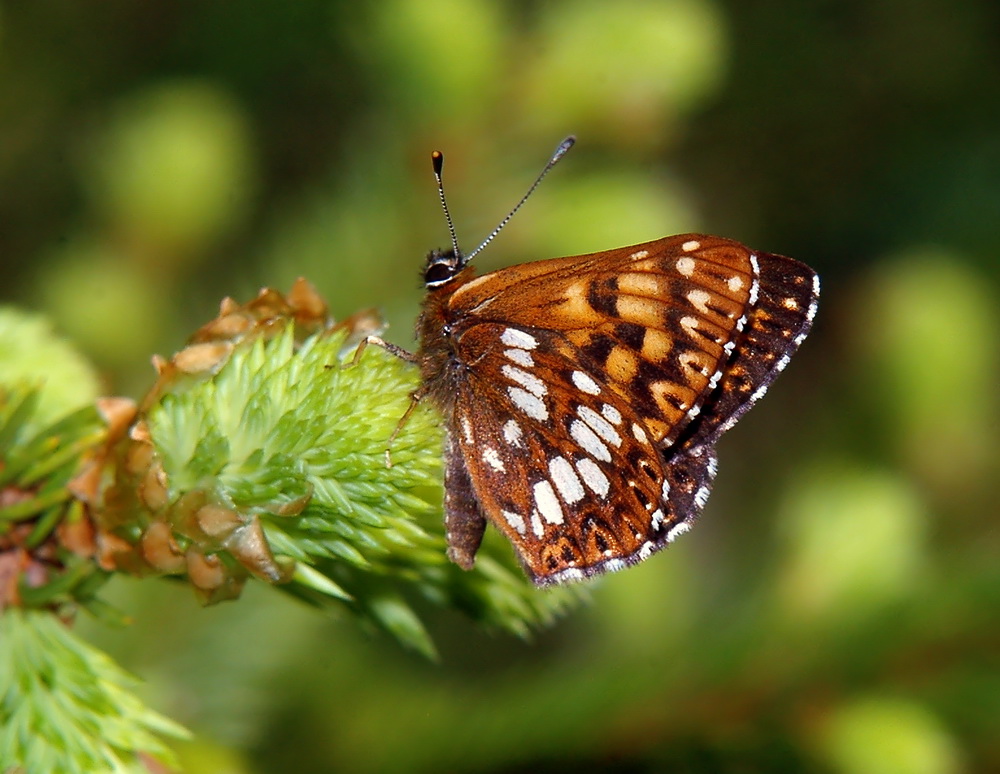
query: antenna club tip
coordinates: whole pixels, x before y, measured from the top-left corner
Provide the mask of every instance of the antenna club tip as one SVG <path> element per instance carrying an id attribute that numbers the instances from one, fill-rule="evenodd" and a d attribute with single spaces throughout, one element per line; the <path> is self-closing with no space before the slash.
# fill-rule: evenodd
<path id="1" fill-rule="evenodd" d="M 569 135 L 560 143 L 553 155 L 551 163 L 553 163 L 559 159 L 564 155 L 572 148 L 576 141 L 576 137 L 573 135 Z"/>
<path id="2" fill-rule="evenodd" d="M 437 150 L 436 150 L 431 153 L 432 163 L 435 173 L 440 174 L 443 166 L 443 153 Z"/>

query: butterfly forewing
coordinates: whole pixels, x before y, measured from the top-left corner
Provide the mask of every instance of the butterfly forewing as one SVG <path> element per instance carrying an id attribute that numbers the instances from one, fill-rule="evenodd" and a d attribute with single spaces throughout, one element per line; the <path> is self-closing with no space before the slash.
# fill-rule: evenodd
<path id="1" fill-rule="evenodd" d="M 421 359 L 426 389 L 448 414 L 447 517 L 451 557 L 463 566 L 471 566 L 486 518 L 510 538 L 529 573 L 540 584 L 584 577 L 640 561 L 685 530 L 707 500 L 716 467 L 714 442 L 760 396 L 804 338 L 813 319 L 818 288 L 813 271 L 789 258 L 755 253 L 737 242 L 703 235 L 683 235 L 611 251 L 531 263 L 473 278 L 469 269 L 429 293 L 420 325 Z"/>
<path id="2" fill-rule="evenodd" d="M 546 329 L 563 333 L 551 346 L 561 347 L 566 358 L 594 372 L 641 414 L 655 443 L 669 444 L 678 436 L 719 382 L 723 367 L 730 359 L 758 292 L 757 272 L 749 250 L 736 242 L 712 237 L 684 235 L 616 250 L 511 267 L 474 280 L 457 289 L 448 306 L 462 312 L 455 330 L 459 335 L 464 326 L 489 321 L 531 327 L 543 322 Z"/>
<path id="3" fill-rule="evenodd" d="M 785 367 L 808 333 L 817 309 L 819 290 L 818 276 L 806 265 L 785 257 L 760 252 L 753 257 L 759 276 L 757 297 L 748 311 L 748 319 L 737 346 L 725 367 L 718 390 L 713 396 L 697 429 L 696 443 L 712 444 L 744 414 L 766 391 L 773 380 Z"/>

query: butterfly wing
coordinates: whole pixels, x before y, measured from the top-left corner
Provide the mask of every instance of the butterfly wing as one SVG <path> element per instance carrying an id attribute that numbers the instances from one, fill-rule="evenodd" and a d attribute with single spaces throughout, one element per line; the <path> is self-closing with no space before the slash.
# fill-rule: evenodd
<path id="1" fill-rule="evenodd" d="M 802 263 L 783 256 L 757 252 L 754 257 L 759 279 L 757 299 L 747 310 L 747 322 L 725 367 L 718 387 L 704 405 L 701 417 L 690 436 L 689 444 L 714 444 L 723 433 L 734 425 L 753 404 L 763 396 L 771 383 L 786 366 L 808 334 L 817 310 L 820 289 L 818 275 Z"/>
<path id="2" fill-rule="evenodd" d="M 753 252 L 735 241 L 700 235 L 682 235 L 617 250 L 525 264 L 466 281 L 447 299 L 456 359 L 463 369 L 449 427 L 450 456 L 461 456 L 463 465 L 449 459 L 448 470 L 474 494 L 480 509 L 472 516 L 467 496 L 462 507 L 448 507 L 451 553 L 461 565 L 470 567 L 485 516 L 509 537 L 536 583 L 560 582 L 618 568 L 641 560 L 685 530 L 707 500 L 717 464 L 713 444 L 764 391 L 807 334 L 815 312 L 818 289 L 813 271 L 791 259 Z"/>
<path id="3" fill-rule="evenodd" d="M 599 376 L 580 369 L 575 358 L 566 356 L 566 343 L 559 333 L 486 323 L 466 330 L 457 351 L 463 361 L 477 363 L 461 386 L 449 430 L 448 487 L 467 478 L 481 512 L 470 514 L 469 498 L 450 491 L 445 516 L 452 558 L 469 567 L 482 532 L 482 513 L 511 540 L 531 578 L 540 584 L 577 579 L 639 561 L 673 538 L 673 529 L 687 517 L 689 509 L 676 507 L 681 488 L 672 496 L 670 472 L 636 412 L 623 397 L 597 382 Z"/>
<path id="4" fill-rule="evenodd" d="M 675 442 L 707 403 L 714 407 L 713 416 L 701 419 L 703 441 L 714 441 L 760 396 L 804 338 L 815 314 L 818 286 L 815 273 L 802 263 L 780 256 L 758 253 L 733 240 L 698 234 L 685 234 L 607 252 L 542 261 L 507 268 L 470 281 L 455 291 L 448 303 L 468 325 L 492 322 L 561 332 L 580 362 L 639 411 L 654 442 L 665 448 Z"/>

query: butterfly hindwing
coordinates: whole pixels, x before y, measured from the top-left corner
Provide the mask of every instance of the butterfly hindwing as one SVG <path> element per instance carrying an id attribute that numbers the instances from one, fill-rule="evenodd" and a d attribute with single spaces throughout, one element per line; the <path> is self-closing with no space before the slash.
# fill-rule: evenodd
<path id="1" fill-rule="evenodd" d="M 664 543 L 664 536 L 687 515 L 673 513 L 663 458 L 646 431 L 644 423 L 624 398 L 609 388 L 600 375 L 586 372 L 560 345 L 560 334 L 537 329 L 527 330 L 484 323 L 465 331 L 456 350 L 463 359 L 476 364 L 457 401 L 451 426 L 448 470 L 452 469 L 451 455 L 459 451 L 467 466 L 473 489 L 484 514 L 510 539 L 534 580 L 540 584 L 586 576 L 634 563 Z"/>

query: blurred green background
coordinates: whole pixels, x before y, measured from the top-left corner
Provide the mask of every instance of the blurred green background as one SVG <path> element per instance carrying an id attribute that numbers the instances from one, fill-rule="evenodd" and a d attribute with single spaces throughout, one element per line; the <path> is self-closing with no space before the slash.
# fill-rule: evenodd
<path id="1" fill-rule="evenodd" d="M 430 173 L 429 151 L 444 150 L 450 198 L 462 245 L 471 249 L 513 204 L 563 135 L 577 133 L 578 145 L 499 240 L 477 259 L 481 272 L 516 262 L 630 244 L 676 232 L 705 230 L 799 258 L 821 271 L 824 293 L 815 331 L 766 399 L 720 444 L 720 477 L 699 527 L 663 555 L 594 585 L 592 603 L 529 643 L 479 632 L 458 616 L 431 617 L 443 660 L 432 665 L 344 619 L 330 620 L 268 589 L 254 588 L 239 602 L 201 611 L 187 590 L 158 582 L 115 581 L 108 596 L 136 619 L 125 632 L 81 622 L 80 630 L 145 679 L 148 701 L 197 732 L 182 752 L 189 772 L 829 771 L 931 774 L 1000 770 L 1000 536 L 997 526 L 1000 399 L 1000 7 L 992 0 L 622 0 L 611 2 L 448 0 L 323 1 L 35 0 L 0 4 L 0 301 L 44 312 L 101 368 L 107 393 L 138 396 L 152 380 L 151 353 L 172 353 L 230 295 L 242 299 L 305 274 L 329 300 L 336 317 L 379 305 L 392 323 L 391 338 L 406 346 L 421 298 L 418 275 L 426 249 L 448 243 Z"/>

